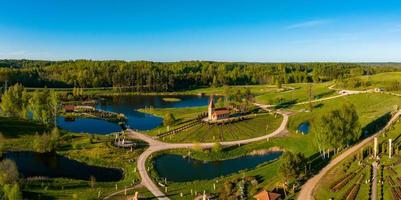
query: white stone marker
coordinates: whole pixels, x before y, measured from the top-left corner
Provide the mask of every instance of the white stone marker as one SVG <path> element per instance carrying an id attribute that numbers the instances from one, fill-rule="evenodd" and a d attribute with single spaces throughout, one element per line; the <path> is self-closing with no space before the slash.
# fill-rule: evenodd
<path id="1" fill-rule="evenodd" d="M 389 158 L 392 158 L 392 139 L 389 139 Z"/>

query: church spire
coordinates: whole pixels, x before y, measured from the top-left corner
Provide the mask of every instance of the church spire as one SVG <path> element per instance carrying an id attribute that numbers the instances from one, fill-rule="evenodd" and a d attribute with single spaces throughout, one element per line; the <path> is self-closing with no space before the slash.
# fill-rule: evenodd
<path id="1" fill-rule="evenodd" d="M 215 96 L 211 95 L 209 104 L 209 108 L 215 108 L 214 101 L 214 97 Z"/>
<path id="2" fill-rule="evenodd" d="M 215 109 L 214 100 L 213 95 L 211 95 L 209 104 L 208 109 L 208 119 L 211 120 L 212 120 L 212 115 Z"/>

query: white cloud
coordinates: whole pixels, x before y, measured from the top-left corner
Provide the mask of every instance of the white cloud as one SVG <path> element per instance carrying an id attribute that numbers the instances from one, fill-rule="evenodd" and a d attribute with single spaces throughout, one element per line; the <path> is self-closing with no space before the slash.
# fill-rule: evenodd
<path id="1" fill-rule="evenodd" d="M 322 19 L 320 20 L 314 20 L 306 21 L 298 23 L 292 24 L 286 27 L 286 28 L 291 29 L 306 28 L 319 26 L 328 24 L 332 22 L 333 21 L 329 20 Z"/>

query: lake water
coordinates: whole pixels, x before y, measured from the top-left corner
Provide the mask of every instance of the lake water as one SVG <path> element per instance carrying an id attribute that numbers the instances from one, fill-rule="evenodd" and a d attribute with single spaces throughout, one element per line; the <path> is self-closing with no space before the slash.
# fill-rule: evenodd
<path id="1" fill-rule="evenodd" d="M 310 124 L 309 122 L 304 122 L 298 126 L 298 131 L 304 134 L 307 134 L 309 132 Z"/>
<path id="2" fill-rule="evenodd" d="M 116 132 L 121 131 L 121 127 L 118 124 L 99 119 L 83 118 L 77 118 L 73 121 L 71 121 L 65 120 L 65 118 L 61 116 L 57 118 L 57 125 L 61 128 L 74 132 L 96 133 L 101 134 L 108 134 L 112 132 Z"/>
<path id="3" fill-rule="evenodd" d="M 95 176 L 96 181 L 100 182 L 113 181 L 117 181 L 123 178 L 123 174 L 122 170 L 118 169 L 108 168 L 102 167 L 92 166 L 52 153 L 21 152 L 7 152 L 3 154 L 3 158 L 7 158 L 15 161 L 19 171 L 22 176 L 27 177 L 35 177 L 37 176 L 53 178 L 64 178 L 84 180 L 90 180 L 90 176 Z"/>
<path id="4" fill-rule="evenodd" d="M 206 162 L 190 158 L 185 158 L 180 155 L 170 154 L 164 154 L 155 158 L 154 163 L 155 168 L 158 173 L 160 177 L 165 178 L 169 181 L 180 182 L 192 181 L 197 180 L 210 179 L 235 173 L 241 170 L 253 168 L 260 164 L 277 159 L 282 155 L 282 152 L 272 152 L 264 155 L 245 156 L 233 159 L 218 161 L 214 161 Z"/>
<path id="5" fill-rule="evenodd" d="M 177 108 L 184 107 L 207 106 L 210 96 L 182 95 L 169 96 L 149 95 L 121 95 L 119 96 L 103 97 L 99 104 L 95 107 L 105 110 L 124 114 L 128 119 L 127 125 L 133 129 L 142 130 L 150 130 L 162 124 L 162 118 L 153 115 L 140 112 L 136 109 L 153 107 L 154 108 Z M 58 121 L 61 128 L 75 132 L 84 132 L 105 134 L 121 130 L 120 126 L 114 123 L 108 122 L 104 120 L 86 119 L 81 119 L 71 122 L 65 121 L 63 117 L 59 117 Z M 172 102 L 168 102 L 162 99 L 167 97 L 178 98 L 182 101 Z"/>

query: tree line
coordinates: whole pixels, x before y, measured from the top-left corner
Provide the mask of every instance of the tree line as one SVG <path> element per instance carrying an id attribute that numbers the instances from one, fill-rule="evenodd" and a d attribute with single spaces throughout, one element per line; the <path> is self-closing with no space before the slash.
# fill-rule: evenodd
<path id="1" fill-rule="evenodd" d="M 144 92 L 149 91 L 153 92 L 162 91 L 174 91 L 202 87 L 229 85 L 274 84 L 280 85 L 288 83 L 311 82 L 319 82 L 336 79 L 341 79 L 357 75 L 362 75 L 373 74 L 386 71 L 394 71 L 400 69 L 394 67 L 368 66 L 355 63 L 248 63 L 226 62 L 196 61 L 168 62 L 130 61 L 132 62 L 120 61 L 97 61 L 85 60 L 63 61 L 5 60 L 0 60 L 0 83 L 4 84 L 7 80 L 10 85 L 19 83 L 27 87 L 69 88 L 76 87 L 87 88 L 100 87 L 126 87 L 133 91 Z"/>

